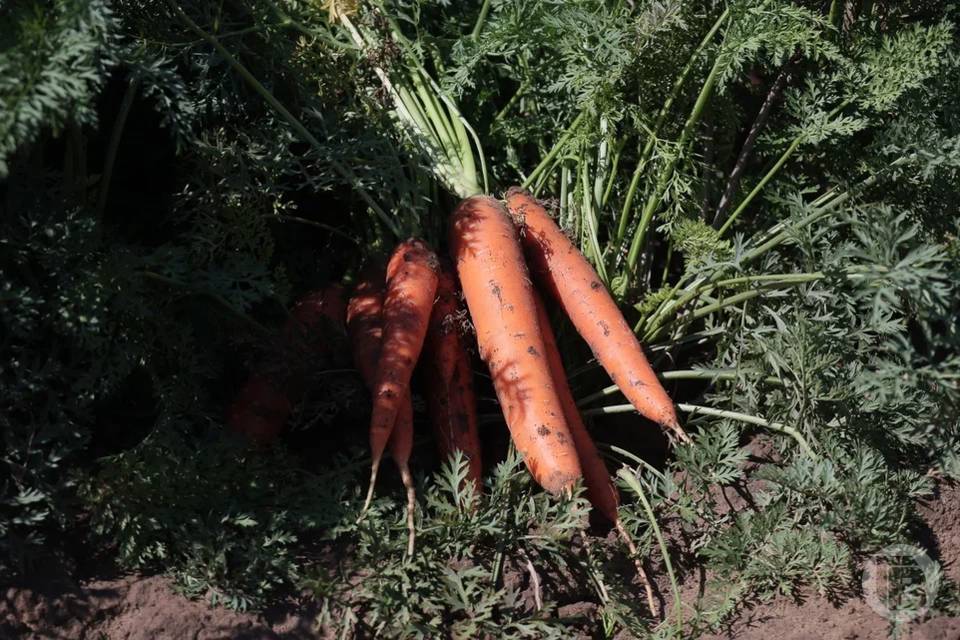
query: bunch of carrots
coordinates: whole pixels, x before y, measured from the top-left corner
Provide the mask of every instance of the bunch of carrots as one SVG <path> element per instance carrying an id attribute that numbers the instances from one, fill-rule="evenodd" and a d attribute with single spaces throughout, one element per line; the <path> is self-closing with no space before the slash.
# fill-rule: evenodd
<path id="1" fill-rule="evenodd" d="M 559 305 L 618 387 L 639 412 L 685 442 L 690 440 L 678 422 L 674 406 L 649 364 L 636 337 L 591 265 L 560 229 L 539 202 L 525 191 L 515 188 L 506 193 L 506 205 L 490 196 L 474 196 L 461 201 L 450 219 L 448 243 L 451 262 L 441 261 L 426 243 L 414 238 L 397 245 L 386 266 L 368 265 L 361 274 L 347 303 L 338 284 L 297 302 L 287 331 L 308 331 L 322 317 L 345 328 L 351 341 L 353 360 L 372 396 L 370 431 L 372 463 L 367 505 L 371 498 L 381 459 L 388 448 L 400 471 L 408 496 L 409 553 L 413 553 L 415 493 L 409 466 L 413 428 L 410 380 L 420 362 L 427 382 L 429 413 L 440 451 L 445 456 L 459 449 L 469 462 L 469 478 L 479 490 L 482 470 L 470 346 L 460 329 L 461 295 L 475 330 L 479 353 L 489 372 L 512 439 L 534 479 L 551 494 L 566 492 L 582 477 L 592 506 L 615 525 L 635 557 L 636 550 L 618 516 L 619 496 L 606 467 L 579 414 L 567 380 L 541 292 Z M 291 400 L 267 380 L 254 375 L 230 410 L 229 427 L 264 442 L 276 437 L 289 413 Z M 638 559 L 637 567 L 653 609 L 651 590 Z"/>

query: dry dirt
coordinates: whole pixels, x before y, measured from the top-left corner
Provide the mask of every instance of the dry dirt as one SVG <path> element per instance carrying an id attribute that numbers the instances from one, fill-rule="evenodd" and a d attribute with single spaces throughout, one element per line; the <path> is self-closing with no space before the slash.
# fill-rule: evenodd
<path id="1" fill-rule="evenodd" d="M 34 579 L 36 583 L 4 588 L 0 609 L 0 638 L 25 638 L 72 640 L 144 640 L 158 638 L 186 638 L 194 640 L 234 639 L 244 640 L 316 638 L 313 628 L 314 612 L 307 607 L 288 606 L 258 615 L 209 607 L 205 602 L 188 600 L 174 593 L 167 578 L 156 576 L 125 576 L 95 579 L 77 583 L 65 577 Z M 781 598 L 744 612 L 722 633 L 704 637 L 708 640 L 765 640 L 772 637 L 781 640 L 864 640 L 888 637 L 889 625 L 860 598 L 835 606 L 825 599 L 813 595 L 801 602 Z M 938 495 L 919 508 L 927 527 L 922 540 L 932 556 L 940 561 L 947 576 L 960 583 L 960 486 L 941 485 Z M 940 615 L 910 627 L 905 637 L 912 640 L 960 640 L 960 618 Z M 585 614 L 580 605 L 594 607 L 588 602 L 562 609 L 562 615 Z M 693 597 L 697 588 L 692 577 L 683 590 Z"/>
<path id="2" fill-rule="evenodd" d="M 836 606 L 825 598 L 814 595 L 799 603 L 785 598 L 776 600 L 745 612 L 723 633 L 705 636 L 704 640 L 766 640 L 771 637 L 780 640 L 870 640 L 888 637 L 890 628 L 887 620 L 858 598 Z M 935 497 L 920 506 L 919 511 L 928 528 L 924 533 L 922 542 L 932 556 L 940 562 L 945 574 L 955 581 L 960 580 L 960 486 L 942 484 Z M 911 625 L 903 637 L 909 640 L 960 640 L 960 618 L 934 614 L 930 619 Z"/>
<path id="3" fill-rule="evenodd" d="M 76 640 L 152 640 L 162 638 L 200 640 L 264 640 L 313 638 L 312 617 L 285 612 L 270 612 L 262 616 L 209 607 L 206 602 L 192 601 L 174 593 L 168 579 L 160 576 L 126 576 L 76 584 L 60 579 L 39 587 L 12 587 L 5 590 L 0 605 L 0 638 Z"/>

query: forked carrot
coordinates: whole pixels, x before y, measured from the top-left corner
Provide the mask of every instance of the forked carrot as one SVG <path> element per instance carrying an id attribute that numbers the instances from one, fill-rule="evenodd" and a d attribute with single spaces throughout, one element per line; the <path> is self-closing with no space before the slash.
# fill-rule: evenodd
<path id="1" fill-rule="evenodd" d="M 544 355 L 544 347 L 536 312 L 532 288 L 516 230 L 502 204 L 491 197 L 473 196 L 461 202 L 452 216 L 449 243 L 469 311 L 476 329 L 481 357 L 488 365 L 497 395 L 513 440 L 535 480 L 551 493 L 559 493 L 570 488 L 581 475 L 581 468 Z"/>
<path id="2" fill-rule="evenodd" d="M 426 397 L 439 452 L 445 460 L 457 449 L 463 453 L 468 463 L 468 477 L 479 491 L 481 487 L 482 466 L 480 441 L 478 432 L 476 398 L 473 385 L 473 374 L 468 351 L 459 330 L 457 316 L 459 309 L 457 280 L 451 265 L 442 263 L 437 290 L 437 297 L 430 320 L 423 362 L 427 392 Z"/>
<path id="3" fill-rule="evenodd" d="M 674 406 L 650 365 L 637 338 L 591 265 L 560 229 L 534 197 L 519 188 L 512 188 L 507 193 L 508 206 L 516 224 L 522 229 L 523 243 L 534 274 L 548 293 L 556 298 L 580 334 L 589 345 L 597 359 L 633 406 L 644 416 L 673 431 L 682 442 L 690 442 L 690 438 L 680 426 Z"/>
<path id="4" fill-rule="evenodd" d="M 370 439 L 372 454 L 370 485 L 364 507 L 364 511 L 371 500 L 382 455 L 395 425 L 401 407 L 408 396 L 411 376 L 422 349 L 436 292 L 438 265 L 437 257 L 425 243 L 417 239 L 410 239 L 397 246 L 387 266 L 386 279 L 387 286 L 383 306 L 383 336 L 373 392 L 373 406 L 370 427 Z"/>
<path id="5" fill-rule="evenodd" d="M 542 298 L 534 291 L 537 315 L 543 337 L 546 356 L 568 426 L 572 435 L 583 472 L 589 501 L 601 514 L 613 523 L 633 558 L 638 577 L 645 590 L 649 608 L 654 615 L 660 615 L 650 582 L 631 536 L 623 525 L 618 515 L 619 495 L 605 464 L 583 421 L 567 381 L 556 339 Z"/>
<path id="6" fill-rule="evenodd" d="M 351 344 L 354 363 L 371 393 L 377 380 L 377 368 L 380 356 L 383 330 L 384 278 L 384 268 L 373 265 L 366 268 L 362 273 L 347 308 L 347 328 Z M 408 391 L 402 401 L 393 431 L 388 441 L 388 446 L 399 469 L 407 494 L 408 553 L 412 555 L 415 542 L 415 531 L 413 517 L 416 502 L 415 489 L 409 463 L 413 440 L 413 417 L 412 404 Z"/>

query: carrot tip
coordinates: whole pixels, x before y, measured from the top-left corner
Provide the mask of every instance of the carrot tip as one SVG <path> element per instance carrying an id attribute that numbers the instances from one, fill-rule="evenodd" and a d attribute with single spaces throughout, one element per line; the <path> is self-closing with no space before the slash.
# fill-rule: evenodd
<path id="1" fill-rule="evenodd" d="M 651 583 L 647 575 L 635 544 L 631 536 L 622 523 L 619 517 L 615 522 L 615 526 L 621 538 L 627 547 L 628 551 L 634 562 L 638 577 L 645 591 L 648 605 L 653 616 L 659 619 L 660 615 L 660 609 L 655 599 Z"/>
<path id="2" fill-rule="evenodd" d="M 398 463 L 402 481 L 406 489 L 407 497 L 407 520 L 408 536 L 407 555 L 412 556 L 414 552 L 416 535 L 414 514 L 416 506 L 416 492 L 409 466 L 405 463 L 401 464 Z"/>
<path id="3" fill-rule="evenodd" d="M 358 522 L 363 518 L 370 505 L 371 504 L 379 468 L 380 460 L 377 459 L 372 462 L 371 473 L 367 495 L 359 517 L 358 518 Z"/>
<path id="4" fill-rule="evenodd" d="M 686 432 L 679 424 L 678 422 L 674 422 L 663 425 L 672 431 L 683 444 L 692 444 L 692 439 Z"/>

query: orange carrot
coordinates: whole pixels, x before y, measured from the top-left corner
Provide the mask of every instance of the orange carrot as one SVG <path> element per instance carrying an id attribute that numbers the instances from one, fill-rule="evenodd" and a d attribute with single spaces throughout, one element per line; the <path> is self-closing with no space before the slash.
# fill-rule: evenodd
<path id="1" fill-rule="evenodd" d="M 290 402 L 285 394 L 265 376 L 253 373 L 228 409 L 226 423 L 230 431 L 241 434 L 259 445 L 265 445 L 275 441 L 280 434 L 292 409 Z"/>
<path id="2" fill-rule="evenodd" d="M 292 409 L 292 405 L 301 395 L 302 381 L 289 379 L 283 384 L 262 374 L 253 373 L 228 410 L 226 424 L 231 431 L 245 435 L 258 444 L 265 445 L 276 440 L 282 431 Z M 327 336 L 314 334 L 323 322 L 329 322 L 342 330 L 345 312 L 343 289 L 340 284 L 332 284 L 322 289 L 305 294 L 295 302 L 283 333 L 285 343 L 289 346 L 308 338 L 307 343 L 314 352 L 329 356 L 329 342 Z"/>
<path id="3" fill-rule="evenodd" d="M 481 357 L 489 367 L 497 395 L 513 440 L 535 480 L 548 491 L 556 493 L 566 490 L 581 476 L 581 468 L 544 355 L 544 345 L 537 319 L 532 287 L 515 227 L 502 204 L 491 197 L 475 196 L 461 202 L 454 213 L 450 230 L 450 247 L 470 314 L 476 329 Z"/>
<path id="4" fill-rule="evenodd" d="M 658 609 L 650 583 L 634 542 L 618 517 L 619 495 L 606 466 L 582 419 L 568 384 L 555 336 L 542 297 L 535 291 L 536 310 L 544 342 L 545 353 L 570 432 L 573 438 L 584 476 L 588 499 L 595 509 L 612 522 L 634 558 L 638 577 L 645 590 L 650 611 L 658 616 Z"/>
<path id="5" fill-rule="evenodd" d="M 364 270 L 347 308 L 347 326 L 350 337 L 355 365 L 368 388 L 372 391 L 376 384 L 378 364 L 380 357 L 383 330 L 384 278 L 383 269 L 373 266 Z M 409 469 L 409 459 L 412 451 L 413 435 L 413 411 L 408 389 L 401 402 L 394 427 L 388 441 L 388 446 L 399 469 L 407 494 L 408 532 L 408 554 L 412 554 L 415 537 L 413 514 L 415 506 L 415 490 L 412 475 Z"/>
<path id="6" fill-rule="evenodd" d="M 401 408 L 409 398 L 410 379 L 423 346 L 436 291 L 438 266 L 437 257 L 427 245 L 418 239 L 408 239 L 396 248 L 387 266 L 387 286 L 383 306 L 383 336 L 373 392 L 373 407 L 370 428 L 370 439 L 372 454 L 371 478 L 366 504 L 370 501 L 382 455 L 392 432 Z"/>
<path id="7" fill-rule="evenodd" d="M 597 359 L 634 407 L 644 416 L 671 430 L 684 442 L 691 441 L 680 425 L 673 404 L 650 365 L 637 338 L 599 278 L 595 270 L 559 228 L 536 199 L 522 189 L 512 188 L 507 193 L 508 206 L 516 224 L 522 228 L 523 243 L 533 272 L 549 293 L 557 299 L 582 337 L 586 340 Z"/>
<path id="8" fill-rule="evenodd" d="M 570 433 L 573 439 L 583 472 L 588 497 L 592 505 L 605 517 L 612 522 L 616 522 L 618 518 L 619 496 L 604 462 L 586 428 L 569 387 L 552 327 L 543 302 L 538 293 L 534 292 L 536 311 L 544 344 L 544 351 Z"/>
<path id="9" fill-rule="evenodd" d="M 441 267 L 437 290 L 437 297 L 431 317 L 425 346 L 424 369 L 426 375 L 427 400 L 440 455 L 446 459 L 455 451 L 460 450 L 467 459 L 469 467 L 468 478 L 473 481 L 478 491 L 481 487 L 482 464 L 477 422 L 476 398 L 473 386 L 473 374 L 469 355 L 457 325 L 458 302 L 456 277 L 450 265 L 445 263 Z"/>

